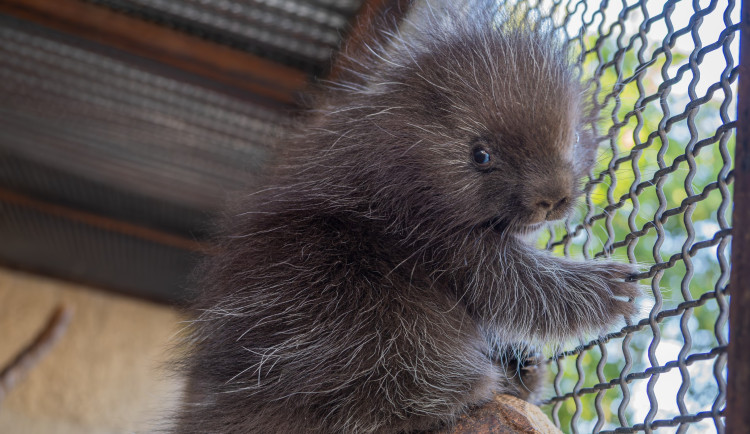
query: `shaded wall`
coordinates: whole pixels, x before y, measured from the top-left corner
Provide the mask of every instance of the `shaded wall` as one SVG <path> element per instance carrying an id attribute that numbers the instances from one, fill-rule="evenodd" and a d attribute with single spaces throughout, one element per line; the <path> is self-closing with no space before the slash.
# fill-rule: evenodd
<path id="1" fill-rule="evenodd" d="M 54 349 L 9 394 L 0 406 L 0 433 L 75 433 L 152 432 L 178 397 L 179 381 L 169 376 L 163 365 L 167 358 L 170 339 L 179 326 L 179 318 L 174 309 L 60 281 L 0 268 L 0 366 L 4 366 L 44 325 L 48 316 L 58 303 L 65 302 L 75 307 L 75 314 L 66 334 Z"/>

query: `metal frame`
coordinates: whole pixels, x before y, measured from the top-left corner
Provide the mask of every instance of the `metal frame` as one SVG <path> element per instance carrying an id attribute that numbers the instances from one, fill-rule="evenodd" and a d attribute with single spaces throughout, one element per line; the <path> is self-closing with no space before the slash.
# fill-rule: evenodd
<path id="1" fill-rule="evenodd" d="M 740 73 L 738 89 L 737 138 L 734 175 L 735 181 L 733 223 L 734 228 L 732 246 L 732 269 L 730 285 L 732 289 L 730 309 L 730 337 L 728 357 L 728 381 L 726 419 L 726 428 L 728 433 L 742 433 L 750 429 L 750 356 L 750 292 L 747 287 L 750 283 L 750 231 L 747 226 L 750 222 L 750 1 L 743 0 L 741 15 L 742 24 L 740 34 Z"/>

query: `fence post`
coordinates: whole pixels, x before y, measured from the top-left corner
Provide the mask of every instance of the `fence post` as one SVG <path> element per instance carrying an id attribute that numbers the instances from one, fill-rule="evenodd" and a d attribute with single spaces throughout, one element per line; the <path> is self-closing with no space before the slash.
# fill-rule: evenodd
<path id="1" fill-rule="evenodd" d="M 726 416 L 727 433 L 745 433 L 750 427 L 750 226 L 750 157 L 750 0 L 742 0 L 741 9 L 739 82 L 738 87 L 738 102 L 735 161 L 734 206 L 733 214 L 732 267 L 730 283 L 730 333 L 728 357 L 728 382 Z"/>

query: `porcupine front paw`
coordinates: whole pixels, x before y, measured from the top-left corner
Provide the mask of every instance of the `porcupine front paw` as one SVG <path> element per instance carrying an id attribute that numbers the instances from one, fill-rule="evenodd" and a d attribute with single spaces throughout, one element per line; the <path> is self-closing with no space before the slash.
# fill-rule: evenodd
<path id="1" fill-rule="evenodd" d="M 637 280 L 631 280 L 639 271 L 634 265 L 626 263 L 610 262 L 596 263 L 596 268 L 590 271 L 599 282 L 598 295 L 602 304 L 602 325 L 608 326 L 618 322 L 624 317 L 629 319 L 638 313 L 638 308 L 633 301 L 643 294 Z"/>

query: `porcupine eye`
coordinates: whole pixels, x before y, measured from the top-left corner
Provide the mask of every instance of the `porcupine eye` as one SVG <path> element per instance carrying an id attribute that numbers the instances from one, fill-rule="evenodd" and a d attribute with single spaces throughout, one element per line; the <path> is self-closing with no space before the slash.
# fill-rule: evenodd
<path id="1" fill-rule="evenodd" d="M 486 168 L 489 164 L 491 160 L 490 154 L 485 150 L 481 148 L 477 148 L 472 151 L 472 156 L 474 163 L 481 168 Z"/>

